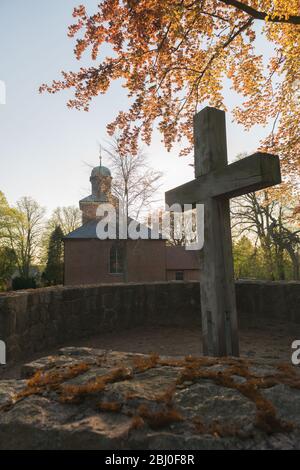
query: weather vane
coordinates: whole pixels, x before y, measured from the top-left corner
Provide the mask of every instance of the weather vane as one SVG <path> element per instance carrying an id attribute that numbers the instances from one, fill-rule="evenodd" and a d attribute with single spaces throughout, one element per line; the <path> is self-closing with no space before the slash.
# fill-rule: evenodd
<path id="1" fill-rule="evenodd" d="M 99 145 L 100 155 L 99 153 L 100 167 L 102 166 L 102 149 L 101 145 Z"/>

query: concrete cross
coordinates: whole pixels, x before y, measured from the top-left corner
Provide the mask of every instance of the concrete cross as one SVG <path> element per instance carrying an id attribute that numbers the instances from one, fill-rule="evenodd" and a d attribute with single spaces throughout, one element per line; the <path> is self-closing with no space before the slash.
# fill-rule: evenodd
<path id="1" fill-rule="evenodd" d="M 169 206 L 176 203 L 182 205 L 204 203 L 204 246 L 201 251 L 200 276 L 203 346 L 203 354 L 215 356 L 239 355 L 239 345 L 233 265 L 229 199 L 274 185 L 281 182 L 279 158 L 269 154 L 257 153 L 229 165 L 227 161 L 226 129 L 224 112 L 211 107 L 207 107 L 194 116 L 195 176 L 194 180 L 167 192 L 165 196 L 166 202 Z"/>

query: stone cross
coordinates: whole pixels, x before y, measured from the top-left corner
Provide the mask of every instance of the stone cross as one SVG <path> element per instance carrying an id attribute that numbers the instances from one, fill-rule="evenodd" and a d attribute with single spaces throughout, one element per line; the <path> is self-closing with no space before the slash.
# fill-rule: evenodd
<path id="1" fill-rule="evenodd" d="M 228 165 L 227 156 L 225 112 L 211 107 L 207 107 L 194 116 L 195 179 L 166 193 L 165 197 L 167 205 L 178 204 L 182 205 L 204 203 L 204 245 L 201 251 L 200 273 L 203 349 L 204 354 L 214 356 L 239 355 L 239 346 L 232 249 L 229 199 L 274 185 L 281 182 L 279 157 L 264 153 L 257 153 Z"/>

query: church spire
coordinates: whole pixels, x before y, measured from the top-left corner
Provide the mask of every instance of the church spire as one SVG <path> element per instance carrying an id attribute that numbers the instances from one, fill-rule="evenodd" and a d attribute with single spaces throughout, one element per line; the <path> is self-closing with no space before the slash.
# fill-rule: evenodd
<path id="1" fill-rule="evenodd" d="M 99 143 L 99 157 L 100 165 L 93 168 L 91 173 L 90 180 L 92 188 L 92 194 L 79 201 L 80 208 L 82 212 L 82 218 L 83 224 L 91 220 L 97 220 L 97 209 L 100 204 L 107 203 L 111 203 L 116 206 L 118 205 L 118 199 L 111 194 L 111 186 L 112 178 L 110 170 L 106 167 L 102 165 L 102 147 Z"/>
<path id="2" fill-rule="evenodd" d="M 102 147 L 100 143 L 99 146 L 99 155 L 100 165 L 100 169 L 102 166 Z"/>

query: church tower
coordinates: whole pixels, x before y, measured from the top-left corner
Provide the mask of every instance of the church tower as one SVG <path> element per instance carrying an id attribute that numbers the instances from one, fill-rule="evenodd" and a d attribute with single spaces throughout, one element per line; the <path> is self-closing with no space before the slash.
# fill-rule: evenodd
<path id="1" fill-rule="evenodd" d="M 102 162 L 100 157 L 100 166 L 94 167 L 91 173 L 90 179 L 92 190 L 92 194 L 83 199 L 79 201 L 79 206 L 82 213 L 82 223 L 84 224 L 89 221 L 97 219 L 96 211 L 100 204 L 107 203 L 117 206 L 117 198 L 111 194 L 111 188 L 112 178 L 110 170 L 106 167 L 102 166 Z"/>

